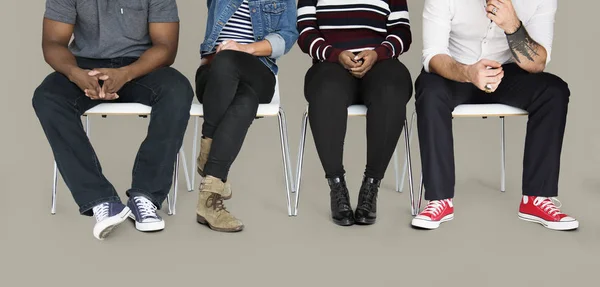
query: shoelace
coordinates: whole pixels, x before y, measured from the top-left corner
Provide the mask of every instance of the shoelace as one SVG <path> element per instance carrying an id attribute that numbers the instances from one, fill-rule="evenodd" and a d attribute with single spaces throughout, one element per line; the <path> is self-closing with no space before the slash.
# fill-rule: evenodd
<path id="1" fill-rule="evenodd" d="M 93 212 L 97 222 L 99 222 L 105 219 L 109 214 L 109 203 L 104 203 L 99 205 L 98 205 L 93 208 Z"/>
<path id="2" fill-rule="evenodd" d="M 361 209 L 371 209 L 373 202 L 374 197 L 376 193 L 375 192 L 376 189 L 374 185 L 367 185 L 366 190 L 366 191 L 364 194 L 364 200 L 361 201 Z"/>
<path id="3" fill-rule="evenodd" d="M 445 206 L 447 205 L 446 202 L 445 202 L 441 200 L 436 200 L 434 201 L 430 201 L 422 213 L 423 214 L 431 214 L 434 216 L 435 216 L 439 215 Z"/>
<path id="4" fill-rule="evenodd" d="M 558 199 L 554 198 L 538 197 L 534 200 L 533 204 L 536 206 L 540 207 L 543 211 L 552 216 L 555 216 L 561 214 L 561 212 L 559 208 L 563 205 L 561 203 Z"/>
<path id="5" fill-rule="evenodd" d="M 335 201 L 338 207 L 344 207 L 348 208 L 350 207 L 349 203 L 349 199 L 348 195 L 344 190 L 342 183 L 336 183 L 333 187 L 333 188 L 335 192 Z"/>
<path id="6" fill-rule="evenodd" d="M 205 202 L 206 207 L 215 209 L 217 212 L 222 210 L 228 212 L 225 207 L 221 195 L 216 193 L 211 193 L 207 199 L 206 204 Z"/>
<path id="7" fill-rule="evenodd" d="M 140 215 L 142 219 L 151 218 L 157 218 L 156 211 L 157 207 L 148 199 L 142 196 L 136 196 L 134 199 L 134 204 L 135 202 L 136 206 L 140 213 Z"/>

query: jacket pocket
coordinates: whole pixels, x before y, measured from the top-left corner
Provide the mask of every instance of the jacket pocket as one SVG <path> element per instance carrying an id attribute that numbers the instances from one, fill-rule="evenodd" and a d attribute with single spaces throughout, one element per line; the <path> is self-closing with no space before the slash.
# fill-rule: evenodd
<path id="1" fill-rule="evenodd" d="M 120 25 L 125 37 L 140 41 L 148 35 L 148 9 L 142 4 L 140 0 L 119 0 L 117 9 Z"/>
<path id="2" fill-rule="evenodd" d="M 265 20 L 267 32 L 272 32 L 280 30 L 280 22 L 287 7 L 285 2 L 276 0 L 267 0 L 262 3 L 263 20 Z"/>

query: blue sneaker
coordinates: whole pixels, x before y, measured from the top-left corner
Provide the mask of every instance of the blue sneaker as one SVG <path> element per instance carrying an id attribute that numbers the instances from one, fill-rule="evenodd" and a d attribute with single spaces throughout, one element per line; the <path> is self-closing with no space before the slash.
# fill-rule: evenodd
<path id="1" fill-rule="evenodd" d="M 165 223 L 163 219 L 157 214 L 157 207 L 147 198 L 143 196 L 134 196 L 129 199 L 127 205 L 133 212 L 128 216 L 135 221 L 135 225 L 137 230 L 145 232 L 158 231 L 165 229 Z"/>
<path id="2" fill-rule="evenodd" d="M 110 203 L 103 203 L 93 207 L 93 212 L 97 222 L 96 223 L 93 230 L 93 234 L 96 238 L 100 240 L 104 240 L 112 230 L 127 219 L 131 213 L 131 209 L 119 202 L 112 202 Z"/>

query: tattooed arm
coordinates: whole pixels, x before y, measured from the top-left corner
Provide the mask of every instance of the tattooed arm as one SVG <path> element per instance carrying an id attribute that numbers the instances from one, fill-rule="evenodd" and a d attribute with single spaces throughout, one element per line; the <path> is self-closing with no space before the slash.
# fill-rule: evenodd
<path id="1" fill-rule="evenodd" d="M 523 69 L 532 73 L 543 72 L 550 59 L 554 30 L 554 21 L 557 8 L 557 0 L 545 0 L 540 2 L 535 9 L 535 14 L 524 23 L 518 18 L 516 11 L 511 0 L 487 0 L 488 7 L 487 8 L 489 18 L 505 31 L 510 51 L 516 63 Z"/>
<path id="2" fill-rule="evenodd" d="M 534 73 L 544 71 L 546 65 L 547 55 L 546 49 L 534 40 L 530 36 L 525 27 L 521 24 L 515 32 L 510 34 L 506 34 L 510 50 L 515 61 L 524 70 Z"/>

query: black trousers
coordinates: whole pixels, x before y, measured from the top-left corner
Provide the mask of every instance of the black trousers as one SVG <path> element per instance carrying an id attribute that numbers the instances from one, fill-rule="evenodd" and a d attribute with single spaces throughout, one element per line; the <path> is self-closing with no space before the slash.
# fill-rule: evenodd
<path id="1" fill-rule="evenodd" d="M 152 106 L 152 111 L 147 136 L 140 146 L 133 168 L 131 189 L 127 191 L 127 196 L 142 195 L 147 197 L 159 208 L 169 192 L 172 182 L 175 161 L 189 120 L 189 113 L 193 95 L 193 90 L 187 78 L 173 68 L 162 68 L 126 84 L 118 93 L 120 98 L 109 102 L 133 102 Z M 121 202 L 114 187 L 105 177 L 93 148 L 82 126 L 81 115 L 87 110 L 103 102 L 86 97 L 83 91 L 62 74 L 55 72 L 48 76 L 35 91 L 33 98 L 33 106 L 52 149 L 59 171 L 79 207 L 80 212 L 85 215 L 92 215 L 91 208 L 103 202 Z M 133 63 L 136 58 L 121 58 L 105 60 L 97 60 L 78 58 L 77 63 L 83 69 L 104 68 L 117 68 Z"/>
<path id="2" fill-rule="evenodd" d="M 204 120 L 202 132 L 203 137 L 212 139 L 211 150 L 204 170 L 206 174 L 226 180 L 231 166 L 240 151 L 248 130 L 256 116 L 259 103 L 270 103 L 274 94 L 275 82 L 275 75 L 257 57 L 242 52 L 226 50 L 218 53 L 209 65 L 203 65 L 198 68 L 196 75 L 196 90 L 198 101 L 204 104 Z"/>
<path id="3" fill-rule="evenodd" d="M 343 163 L 343 151 L 348 117 L 347 108 L 353 104 L 363 104 L 367 106 L 368 110 L 366 118 L 367 122 L 366 134 L 367 138 L 367 162 L 364 176 L 377 179 L 383 178 L 403 128 L 406 114 L 406 105 L 413 92 L 412 82 L 410 74 L 406 67 L 397 60 L 391 59 L 378 62 L 373 67 L 362 79 L 354 77 L 338 63 L 323 62 L 314 64 L 306 74 L 305 83 L 305 96 L 309 104 L 309 120 L 317 151 L 324 169 L 327 178 L 340 177 L 345 174 Z"/>
<path id="4" fill-rule="evenodd" d="M 428 201 L 454 198 L 455 170 L 451 113 L 457 105 L 468 103 L 500 103 L 520 108 L 529 111 L 523 166 L 522 191 L 524 195 L 551 197 L 557 196 L 561 153 L 570 93 L 568 85 L 557 76 L 547 73 L 528 73 L 515 64 L 503 65 L 505 75 L 497 90 L 491 94 L 487 94 L 471 84 L 454 82 L 432 73 L 422 72 L 416 82 L 416 108 L 418 119 L 418 128 L 424 184 L 426 189 L 425 197 Z M 476 140 L 477 135 L 474 134 L 472 139 Z"/>

